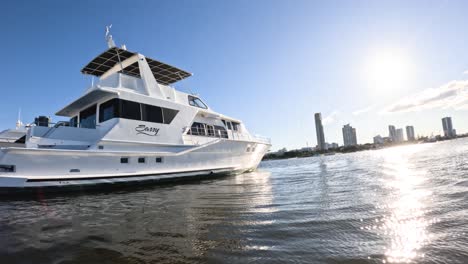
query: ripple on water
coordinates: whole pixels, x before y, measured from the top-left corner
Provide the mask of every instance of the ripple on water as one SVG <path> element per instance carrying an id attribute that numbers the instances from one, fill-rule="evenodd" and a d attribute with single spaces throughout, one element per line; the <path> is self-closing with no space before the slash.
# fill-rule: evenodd
<path id="1" fill-rule="evenodd" d="M 465 263 L 468 258 L 468 227 L 466 223 L 468 191 L 466 172 L 468 165 L 468 145 L 466 139 L 433 144 L 424 144 L 332 156 L 263 162 L 257 172 L 183 184 L 171 184 L 103 193 L 88 193 L 68 195 L 42 195 L 32 199 L 0 201 L 0 257 L 4 263 L 79 263 L 249 263 L 403 263 Z"/>

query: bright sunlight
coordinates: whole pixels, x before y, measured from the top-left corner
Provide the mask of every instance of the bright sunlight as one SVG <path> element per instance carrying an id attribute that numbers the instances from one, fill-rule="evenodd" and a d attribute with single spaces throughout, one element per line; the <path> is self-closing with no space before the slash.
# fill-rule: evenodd
<path id="1" fill-rule="evenodd" d="M 365 73 L 365 78 L 371 83 L 374 88 L 381 89 L 393 89 L 391 90 L 402 88 L 406 84 L 407 84 L 413 73 L 413 66 L 410 60 L 404 54 L 397 51 L 387 51 L 376 53 L 369 57 L 366 64 Z"/>

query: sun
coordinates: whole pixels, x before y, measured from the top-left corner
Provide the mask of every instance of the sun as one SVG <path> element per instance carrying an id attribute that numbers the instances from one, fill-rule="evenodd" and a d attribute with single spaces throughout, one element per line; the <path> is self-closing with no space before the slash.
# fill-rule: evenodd
<path id="1" fill-rule="evenodd" d="M 398 89 L 405 85 L 411 77 L 413 73 L 413 68 L 410 60 L 403 54 L 397 51 L 384 51 L 373 54 L 368 60 L 365 71 L 365 77 L 371 84 L 375 88 L 379 88 Z"/>

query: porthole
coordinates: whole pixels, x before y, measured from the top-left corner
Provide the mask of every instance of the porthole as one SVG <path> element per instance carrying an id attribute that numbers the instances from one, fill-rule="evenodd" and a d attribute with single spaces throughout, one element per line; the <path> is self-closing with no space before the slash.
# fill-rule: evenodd
<path id="1" fill-rule="evenodd" d="M 122 157 L 120 160 L 121 163 L 125 164 L 129 163 L 129 158 L 126 157 Z"/>
<path id="2" fill-rule="evenodd" d="M 138 163 L 145 163 L 145 158 L 143 157 L 139 157 L 138 159 Z"/>
<path id="3" fill-rule="evenodd" d="M 162 157 L 156 157 L 156 163 L 162 163 L 163 161 Z"/>

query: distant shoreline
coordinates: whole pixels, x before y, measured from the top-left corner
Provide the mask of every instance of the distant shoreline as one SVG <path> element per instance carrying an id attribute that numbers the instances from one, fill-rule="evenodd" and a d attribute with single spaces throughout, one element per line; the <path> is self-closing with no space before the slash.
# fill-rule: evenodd
<path id="1" fill-rule="evenodd" d="M 345 147 L 343 146 L 338 148 L 327 150 L 304 150 L 298 149 L 284 152 L 280 153 L 278 152 L 268 153 L 264 156 L 262 160 L 277 160 L 293 158 L 311 157 L 315 156 L 324 155 L 333 155 L 339 153 L 350 153 L 369 150 L 375 150 L 387 148 L 391 147 L 411 145 L 417 144 L 432 143 L 441 141 L 452 140 L 460 138 L 468 137 L 468 134 L 464 134 L 453 138 L 449 138 L 438 136 L 434 138 L 421 138 L 417 140 L 413 141 L 407 141 L 399 143 L 390 143 L 378 144 L 368 143 L 360 145 Z"/>

